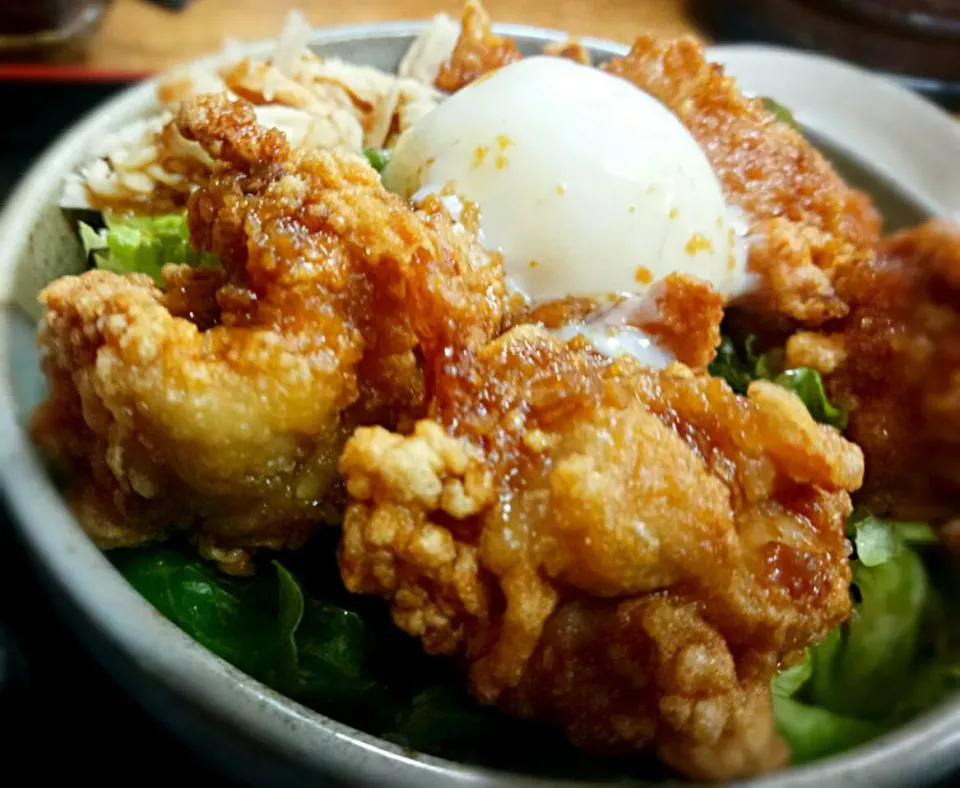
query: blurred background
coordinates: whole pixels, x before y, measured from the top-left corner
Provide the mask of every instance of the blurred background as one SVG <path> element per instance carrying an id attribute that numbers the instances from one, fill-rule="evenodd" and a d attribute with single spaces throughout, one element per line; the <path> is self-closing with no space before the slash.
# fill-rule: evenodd
<path id="1" fill-rule="evenodd" d="M 6 195 L 24 169 L 59 132 L 88 109 L 131 82 L 221 47 L 226 38 L 259 39 L 278 35 L 286 13 L 297 7 L 315 26 L 392 19 L 425 19 L 439 12 L 459 13 L 456 0 L 185 0 L 0 0 L 0 101 L 17 119 L 0 127 L 0 199 Z M 228 785 L 185 751 L 112 686 L 110 679 L 89 659 L 49 605 L 7 528 L 0 523 L 0 730 L 5 731 L 0 761 L 0 783 L 19 784 L 13 775 L 30 773 L 31 779 L 95 776 L 100 785 L 119 785 L 146 772 L 157 781 L 190 779 L 208 785 Z M 960 0 L 486 0 L 493 19 L 565 29 L 578 35 L 621 40 L 641 30 L 668 37 L 688 33 L 716 42 L 754 41 L 798 46 L 843 57 L 891 75 L 953 109 L 960 107 Z M 37 756 L 36 743 L 45 742 L 48 754 Z"/>
<path id="2" fill-rule="evenodd" d="M 825 51 L 911 80 L 920 89 L 950 93 L 950 84 L 960 76 L 960 2 L 952 0 L 489 0 L 486 4 L 493 18 L 566 29 L 582 35 L 620 40 L 631 31 L 643 29 L 666 36 L 692 32 L 709 39 L 769 41 Z M 226 36 L 242 39 L 267 37 L 278 32 L 286 12 L 298 7 L 315 24 L 425 18 L 441 11 L 457 14 L 456 2 L 441 0 L 355 0 L 346 4 L 317 0 L 0 0 L 0 56 L 7 62 L 6 77 L 19 73 L 8 66 L 26 61 L 56 63 L 77 79 L 81 66 L 89 77 L 121 79 L 150 73 L 218 48 Z M 32 72 L 19 69 L 22 78 Z"/>

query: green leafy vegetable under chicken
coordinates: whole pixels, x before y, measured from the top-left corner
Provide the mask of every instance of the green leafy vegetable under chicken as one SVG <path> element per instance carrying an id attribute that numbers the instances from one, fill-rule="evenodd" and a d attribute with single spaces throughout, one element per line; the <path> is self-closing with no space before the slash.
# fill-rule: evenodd
<path id="1" fill-rule="evenodd" d="M 737 393 L 745 394 L 750 382 L 760 379 L 771 380 L 797 394 L 814 418 L 819 422 L 831 425 L 842 431 L 846 426 L 847 416 L 844 410 L 833 405 L 828 398 L 821 375 L 818 371 L 807 368 L 783 370 L 783 351 L 777 348 L 758 353 L 756 349 L 757 339 L 751 336 L 739 348 L 729 336 L 723 338 L 716 357 L 709 367 L 710 374 L 724 378 Z"/>
<path id="2" fill-rule="evenodd" d="M 481 707 L 464 692 L 461 678 L 449 663 L 424 655 L 417 644 L 391 626 L 382 607 L 372 600 L 354 598 L 342 589 L 335 563 L 336 541 L 322 536 L 305 554 L 262 566 L 254 579 L 229 578 L 196 557 L 194 551 L 165 546 L 113 552 L 118 571 L 160 612 L 205 647 L 248 674 L 303 703 L 411 749 L 455 758 L 562 775 L 613 778 L 624 771 L 624 761 L 606 762 L 561 746 L 556 734 L 531 723 L 505 718 L 492 709 Z M 856 552 L 852 555 L 854 611 L 850 619 L 807 653 L 802 662 L 784 667 L 773 683 L 775 719 L 798 764 L 837 753 L 875 737 L 939 702 L 957 687 L 960 676 L 960 641 L 950 600 L 960 597 L 950 586 L 953 574 L 939 563 L 945 559 L 923 553 L 938 537 L 926 524 L 885 521 L 859 510 L 849 521 L 849 536 Z M 84 247 L 96 266 L 118 272 L 143 272 L 159 281 L 163 263 L 218 264 L 214 256 L 192 252 L 184 215 L 149 217 L 106 217 L 103 230 L 79 226 Z M 740 344 L 725 336 L 710 370 L 742 395 L 754 379 L 772 380 L 796 393 L 817 421 L 844 430 L 847 414 L 831 402 L 819 373 L 811 369 L 784 370 L 781 348 L 760 350 L 754 336 Z M 389 160 L 389 151 L 367 150 L 370 164 L 381 172 Z M 633 768 L 647 777 L 659 767 L 642 757 Z M 307 580 L 318 576 L 327 584 L 307 589 Z M 310 573 L 296 570 L 310 563 Z"/>
<path id="3" fill-rule="evenodd" d="M 276 561 L 262 565 L 254 578 L 240 579 L 228 577 L 200 559 L 189 547 L 157 546 L 112 552 L 113 563 L 130 584 L 168 619 L 215 654 L 265 684 L 305 704 L 411 750 L 487 764 L 567 777 L 577 775 L 587 779 L 612 779 L 623 773 L 624 762 L 599 760 L 563 746 L 557 734 L 534 724 L 503 717 L 494 709 L 480 706 L 463 690 L 463 682 L 446 660 L 425 656 L 418 644 L 391 626 L 381 605 L 347 594 L 337 580 L 308 594 L 298 575 Z M 309 551 L 310 557 L 294 556 L 289 560 L 314 565 L 327 560 L 335 573 L 335 541 L 321 539 Z M 637 761 L 644 774 L 656 767 L 645 759 Z"/>
<path id="4" fill-rule="evenodd" d="M 854 547 L 852 561 L 854 609 L 848 621 L 807 652 L 803 662 L 784 668 L 773 682 L 775 718 L 781 733 L 790 745 L 794 763 L 803 763 L 847 750 L 892 729 L 945 698 L 957 688 L 960 643 L 952 632 L 945 601 L 950 596 L 939 587 L 948 571 L 934 572 L 920 550 L 938 542 L 937 534 L 926 524 L 884 520 L 860 509 L 849 518 L 848 535 Z M 781 349 L 758 352 L 756 337 L 749 337 L 741 346 L 725 336 L 709 372 L 724 379 L 737 391 L 744 394 L 752 380 L 769 379 L 795 392 L 816 420 L 843 430 L 846 425 L 846 412 L 830 403 L 820 373 L 808 368 L 783 370 Z"/>
<path id="5" fill-rule="evenodd" d="M 218 259 L 213 254 L 199 253 L 191 248 L 189 231 L 185 214 L 180 213 L 157 216 L 113 216 L 108 213 L 104 215 L 104 227 L 98 230 L 83 222 L 79 222 L 79 231 L 84 250 L 96 267 L 122 274 L 138 272 L 148 274 L 162 285 L 161 270 L 164 264 L 219 265 Z"/>
<path id="6" fill-rule="evenodd" d="M 384 148 L 368 148 L 363 152 L 372 167 L 382 173 L 389 163 L 391 155 L 391 150 Z"/>

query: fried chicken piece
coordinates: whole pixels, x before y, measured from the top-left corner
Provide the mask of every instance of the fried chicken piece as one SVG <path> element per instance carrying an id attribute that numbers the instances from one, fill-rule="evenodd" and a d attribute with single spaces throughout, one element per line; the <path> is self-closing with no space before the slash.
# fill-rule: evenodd
<path id="1" fill-rule="evenodd" d="M 500 67 L 519 60 L 522 56 L 513 40 L 493 34 L 489 15 L 478 0 L 467 0 L 462 16 L 461 33 L 450 56 L 441 66 L 434 84 L 440 90 L 452 93 Z"/>
<path id="2" fill-rule="evenodd" d="M 644 314 L 649 310 L 643 309 L 632 322 L 656 340 L 660 346 L 670 351 L 678 361 L 692 368 L 704 369 L 712 361 L 721 342 L 720 327 L 724 314 L 724 302 L 722 296 L 706 283 L 688 275 L 673 273 L 655 285 L 648 296 L 654 307 L 651 314 Z"/>
<path id="3" fill-rule="evenodd" d="M 504 322 L 505 329 L 532 323 L 555 331 L 576 323 L 599 323 L 615 329 L 619 326 L 632 326 L 640 329 L 654 339 L 661 348 L 673 354 L 676 360 L 692 368 L 703 369 L 713 360 L 720 342 L 720 326 L 724 316 L 723 297 L 706 283 L 686 274 L 672 273 L 652 287 L 642 298 L 618 298 L 598 299 L 575 297 L 533 304 L 521 299 L 511 305 Z"/>
<path id="4" fill-rule="evenodd" d="M 735 396 L 723 382 L 676 365 L 664 371 L 642 369 L 631 357 L 609 362 L 577 339 L 566 346 L 535 326 L 519 326 L 439 377 L 429 415 L 407 436 L 376 427 L 356 430 L 339 463 L 350 495 L 340 552 L 341 574 L 349 590 L 388 597 L 396 625 L 423 640 L 426 651 L 457 656 L 468 664 L 471 690 L 480 700 L 561 726 L 578 746 L 618 754 L 652 746 L 667 761 L 690 776 L 728 778 L 779 767 L 787 753 L 773 726 L 768 684 L 780 658 L 821 638 L 848 615 L 850 574 L 843 526 L 862 475 L 862 454 L 831 428 L 817 425 L 793 393 L 759 381 L 746 398 Z"/>
<path id="5" fill-rule="evenodd" d="M 846 301 L 834 290 L 836 274 L 871 255 L 880 233 L 880 218 L 865 195 L 848 187 L 822 156 L 798 131 L 779 121 L 757 100 L 743 97 L 732 78 L 725 76 L 721 67 L 707 61 L 702 47 L 691 37 L 664 41 L 641 35 L 627 55 L 602 65 L 603 70 L 628 80 L 660 100 L 678 116 L 703 149 L 723 185 L 727 199 L 744 210 L 750 224 L 750 268 L 761 276 L 762 288 L 754 300 L 753 308 L 780 313 L 805 324 L 818 325 L 847 313 Z"/>
<path id="6" fill-rule="evenodd" d="M 190 199 L 189 218 L 193 244 L 220 257 L 222 271 L 167 266 L 165 294 L 144 276 L 124 277 L 98 270 L 56 281 L 40 295 L 47 310 L 38 333 L 52 395 L 35 416 L 36 438 L 54 455 L 72 462 L 75 501 L 83 525 L 101 546 L 128 545 L 163 536 L 170 527 L 188 529 L 203 551 L 234 572 L 249 571 L 252 548 L 297 548 L 325 516 L 343 442 L 356 423 L 395 424 L 404 413 L 416 414 L 423 406 L 424 376 L 419 359 L 443 358 L 448 346 L 486 343 L 500 326 L 503 286 L 501 260 L 478 246 L 469 227 L 456 228 L 441 209 L 416 213 L 382 188 L 378 175 L 361 157 L 333 152 L 290 151 L 281 133 L 258 126 L 250 105 L 209 96 L 183 104 L 176 122 L 183 138 L 200 144 L 216 162 L 212 176 Z"/>
<path id="7" fill-rule="evenodd" d="M 479 0 L 467 0 L 462 14 L 461 31 L 450 55 L 441 64 L 434 83 L 435 87 L 447 93 L 455 92 L 490 73 L 523 57 L 513 39 L 503 37 L 493 33 L 490 17 Z M 591 55 L 582 44 L 575 40 L 548 43 L 543 50 L 544 55 L 567 58 L 583 65 L 591 65 Z"/>
<path id="8" fill-rule="evenodd" d="M 550 56 L 562 57 L 587 66 L 592 65 L 592 59 L 589 51 L 578 41 L 570 38 L 569 40 L 550 43 L 544 46 L 543 54 Z"/>
<path id="9" fill-rule="evenodd" d="M 787 363 L 791 366 L 808 365 L 824 371 L 828 392 L 835 401 L 852 411 L 847 434 L 863 448 L 866 459 L 865 500 L 876 513 L 941 522 L 960 513 L 960 227 L 938 220 L 899 234 L 885 242 L 877 261 L 855 267 L 838 280 L 837 291 L 852 308 L 849 317 L 819 334 L 796 334 L 787 344 Z"/>
<path id="10" fill-rule="evenodd" d="M 82 494 L 82 524 L 101 547 L 125 546 L 160 536 L 167 527 L 194 528 L 204 550 L 215 533 L 221 546 L 254 545 L 288 548 L 303 544 L 309 519 L 320 519 L 323 494 L 335 478 L 335 460 L 340 446 L 335 415 L 355 397 L 356 384 L 348 372 L 360 356 L 360 347 L 346 338 L 338 347 L 322 335 L 285 337 L 274 331 L 232 331 L 222 326 L 202 332 L 190 321 L 172 316 L 164 306 L 162 294 L 149 278 L 92 271 L 80 277 L 66 277 L 50 285 L 40 297 L 47 308 L 38 336 L 53 394 L 35 416 L 35 431 L 44 447 L 75 464 L 74 495 Z M 229 568 L 244 571 L 247 564 L 235 556 Z"/>
<path id="11" fill-rule="evenodd" d="M 701 44 L 691 37 L 663 41 L 641 35 L 626 56 L 612 59 L 600 68 L 625 79 L 659 99 L 678 116 L 702 148 L 721 181 L 728 201 L 745 211 L 750 239 L 749 268 L 760 276 L 760 287 L 744 302 L 758 313 L 772 313 L 814 327 L 847 314 L 847 304 L 835 291 L 834 281 L 839 271 L 871 257 L 880 237 L 881 219 L 866 195 L 847 186 L 826 160 L 797 130 L 777 119 L 759 100 L 746 98 L 719 65 L 708 62 Z M 478 1 L 470 0 L 465 7 L 462 33 L 452 57 L 441 70 L 436 86 L 452 92 L 522 56 L 513 41 L 493 34 L 488 16 Z M 550 53 L 580 58 L 569 47 L 550 45 Z"/>

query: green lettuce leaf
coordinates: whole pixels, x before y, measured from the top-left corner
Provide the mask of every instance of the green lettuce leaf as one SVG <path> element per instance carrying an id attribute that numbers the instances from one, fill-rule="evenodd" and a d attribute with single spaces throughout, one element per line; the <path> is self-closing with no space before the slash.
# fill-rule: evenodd
<path id="1" fill-rule="evenodd" d="M 277 573 L 277 654 L 279 673 L 285 685 L 283 689 L 289 694 L 298 694 L 301 686 L 298 649 L 296 639 L 296 635 L 303 619 L 305 603 L 302 590 L 293 575 L 278 562 L 274 560 L 273 565 Z"/>
<path id="2" fill-rule="evenodd" d="M 791 697 L 797 694 L 810 679 L 813 671 L 813 664 L 807 652 L 803 661 L 780 671 L 773 679 L 771 687 L 775 697 Z"/>
<path id="3" fill-rule="evenodd" d="M 778 121 L 785 123 L 798 130 L 800 127 L 791 111 L 773 99 L 768 97 L 761 97 L 765 107 Z"/>
<path id="4" fill-rule="evenodd" d="M 166 617 L 214 653 L 259 680 L 295 698 L 323 704 L 339 704 L 360 699 L 377 681 L 366 672 L 372 645 L 360 616 L 331 603 L 306 597 L 297 579 L 278 562 L 273 562 L 274 573 L 264 566 L 254 579 L 233 579 L 177 549 L 156 548 L 117 552 L 112 556 L 118 569 L 133 587 Z"/>
<path id="5" fill-rule="evenodd" d="M 836 407 L 830 402 L 825 390 L 821 374 L 815 370 L 807 368 L 799 368 L 784 371 L 774 379 L 777 384 L 792 391 L 798 395 L 816 421 L 833 426 L 842 431 L 847 426 L 847 414 L 843 409 Z"/>
<path id="6" fill-rule="evenodd" d="M 79 222 L 79 233 L 84 249 L 96 267 L 122 274 L 139 272 L 150 276 L 162 285 L 161 271 L 163 265 L 170 263 L 196 265 L 220 265 L 215 255 L 197 252 L 192 249 L 185 213 L 156 216 L 114 216 L 105 212 L 104 217 L 105 227 L 98 231 L 83 222 Z"/>
<path id="7" fill-rule="evenodd" d="M 834 630 L 819 647 L 806 649 L 803 661 L 779 672 L 771 682 L 775 724 L 791 749 L 792 763 L 800 764 L 819 759 L 864 742 L 883 732 L 883 727 L 838 715 L 825 708 L 801 700 L 815 675 L 819 679 L 824 670 L 823 663 L 832 659 L 839 641 L 839 630 Z"/>
<path id="8" fill-rule="evenodd" d="M 392 151 L 387 148 L 368 148 L 363 152 L 371 166 L 379 172 L 382 173 L 390 161 Z"/>
<path id="9" fill-rule="evenodd" d="M 772 379 L 782 370 L 783 351 L 778 348 L 758 353 L 756 336 L 749 336 L 740 347 L 729 336 L 723 336 L 715 358 L 707 369 L 712 376 L 724 378 L 734 391 L 740 394 L 745 394 L 750 383 L 759 379 Z"/>
<path id="10" fill-rule="evenodd" d="M 864 566 L 871 567 L 884 563 L 899 554 L 905 546 L 934 544 L 938 542 L 937 534 L 930 526 L 924 523 L 886 520 L 875 517 L 866 509 L 858 509 L 848 520 L 847 532 L 853 541 L 856 551 L 856 557 Z"/>
<path id="11" fill-rule="evenodd" d="M 783 370 L 784 354 L 782 348 L 773 348 L 760 353 L 757 349 L 757 337 L 749 336 L 740 347 L 729 337 L 723 336 L 715 358 L 707 369 L 712 376 L 724 378 L 736 393 L 745 394 L 750 383 L 756 380 L 771 380 L 797 394 L 817 422 L 829 424 L 843 431 L 847 423 L 847 415 L 844 410 L 833 405 L 828 398 L 820 372 L 809 368 Z"/>
<path id="12" fill-rule="evenodd" d="M 774 721 L 779 731 L 790 746 L 793 764 L 800 765 L 858 746 L 886 732 L 884 727 L 871 722 L 841 716 L 823 708 L 807 704 L 790 697 L 774 696 Z"/>
<path id="13" fill-rule="evenodd" d="M 751 364 L 745 354 L 741 353 L 731 338 L 723 336 L 715 357 L 707 369 L 712 376 L 723 378 L 737 394 L 745 394 L 750 383 L 756 379 L 755 365 Z"/>
<path id="14" fill-rule="evenodd" d="M 197 641 L 244 672 L 272 686 L 289 685 L 294 677 L 283 675 L 283 647 L 278 636 L 276 584 L 259 577 L 253 581 L 238 580 L 223 575 L 212 567 L 171 548 L 159 548 L 117 551 L 110 555 L 117 568 L 130 584 L 161 613 Z"/>
<path id="15" fill-rule="evenodd" d="M 324 601 L 306 598 L 302 623 L 296 632 L 295 637 L 298 658 L 299 696 L 313 702 L 326 703 L 345 703 L 358 700 L 377 685 L 377 677 L 370 669 L 371 654 L 375 651 L 376 641 L 358 614 Z"/>
<path id="16" fill-rule="evenodd" d="M 776 723 L 790 746 L 797 764 L 843 751 L 886 732 L 942 701 L 960 686 L 960 632 L 956 626 L 958 593 L 942 594 L 934 581 L 957 576 L 952 564 L 936 575 L 917 550 L 938 540 L 935 531 L 923 523 L 883 520 L 860 508 L 848 520 L 848 534 L 855 545 L 852 592 L 856 601 L 850 618 L 817 645 L 806 650 L 806 661 L 782 671 L 772 682 Z"/>
<path id="17" fill-rule="evenodd" d="M 920 558 L 913 550 L 904 549 L 883 563 L 869 567 L 858 561 L 853 562 L 854 584 L 861 599 L 848 622 L 822 646 L 813 650 L 817 657 L 810 686 L 810 701 L 839 714 L 866 719 L 877 719 L 892 713 L 898 699 L 898 691 L 909 686 L 915 669 L 921 623 L 930 600 L 930 587 L 926 571 Z"/>

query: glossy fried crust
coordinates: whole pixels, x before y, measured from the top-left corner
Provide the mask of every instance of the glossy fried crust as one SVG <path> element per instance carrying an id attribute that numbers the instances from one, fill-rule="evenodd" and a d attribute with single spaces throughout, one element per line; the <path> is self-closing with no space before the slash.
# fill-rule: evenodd
<path id="1" fill-rule="evenodd" d="M 189 221 L 194 245 L 220 256 L 222 271 L 168 267 L 166 294 L 146 278 L 96 271 L 56 281 L 40 295 L 47 310 L 38 336 L 53 394 L 34 416 L 36 437 L 53 455 L 74 465 L 74 495 L 83 524 L 102 546 L 128 545 L 164 535 L 168 527 L 188 528 L 204 552 L 233 572 L 247 571 L 252 547 L 297 548 L 323 516 L 337 477 L 337 456 L 352 425 L 373 421 L 389 424 L 422 408 L 424 378 L 417 354 L 429 359 L 450 342 L 483 344 L 499 328 L 502 275 L 499 258 L 489 256 L 439 210 L 415 213 L 383 189 L 377 173 L 360 157 L 329 152 L 291 154 L 281 133 L 258 127 L 250 105 L 209 96 L 184 104 L 176 121 L 180 134 L 201 144 L 217 164 L 207 182 L 190 198 Z"/>
<path id="2" fill-rule="evenodd" d="M 523 57 L 513 40 L 494 34 L 490 18 L 483 6 L 478 0 L 467 0 L 462 16 L 461 33 L 450 56 L 441 66 L 434 83 L 435 87 L 446 92 L 455 92 L 486 75 Z M 591 55 L 582 44 L 574 40 L 548 43 L 542 51 L 545 55 L 565 58 L 584 65 L 591 65 Z"/>
<path id="3" fill-rule="evenodd" d="M 865 499 L 877 513 L 937 521 L 956 515 L 960 494 L 960 229 L 948 222 L 934 221 L 916 229 L 900 233 L 884 243 L 878 261 L 853 268 L 838 283 L 838 290 L 851 306 L 850 317 L 820 334 L 797 334 L 788 342 L 788 364 L 813 366 L 825 372 L 829 392 L 836 401 L 852 410 L 848 434 L 863 448 L 866 459 Z"/>
<path id="4" fill-rule="evenodd" d="M 440 68 L 434 84 L 438 89 L 448 92 L 455 92 L 486 74 L 518 60 L 522 57 L 513 40 L 501 37 L 493 33 L 489 16 L 479 0 L 467 0 L 462 17 L 462 30 L 451 56 Z"/>
<path id="5" fill-rule="evenodd" d="M 335 464 L 340 442 L 336 413 L 356 396 L 355 380 L 349 373 L 361 349 L 348 341 L 331 347 L 324 336 L 287 337 L 272 331 L 233 331 L 222 326 L 201 333 L 191 321 L 173 317 L 163 304 L 163 296 L 149 278 L 93 271 L 56 281 L 41 295 L 47 311 L 40 327 L 39 342 L 52 394 L 34 417 L 37 439 L 55 456 L 73 463 L 73 495 L 82 524 L 102 547 L 125 546 L 160 537 L 172 526 L 194 529 L 202 545 L 236 572 L 246 569 L 246 557 L 229 552 L 231 547 L 263 545 L 279 548 L 300 546 L 307 533 L 309 519 L 319 519 L 323 496 L 335 477 Z"/>
<path id="6" fill-rule="evenodd" d="M 658 98 L 674 111 L 701 146 L 721 180 L 727 200 L 745 210 L 750 226 L 750 268 L 761 276 L 762 289 L 754 305 L 814 326 L 846 313 L 845 301 L 835 290 L 834 281 L 838 273 L 859 260 L 869 258 L 878 238 L 881 221 L 866 196 L 848 187 L 826 161 L 802 135 L 766 111 L 761 101 L 745 98 L 720 66 L 708 62 L 700 45 L 691 38 L 660 41 L 642 35 L 627 56 L 607 62 L 602 69 L 626 79 Z"/>
<path id="7" fill-rule="evenodd" d="M 341 548 L 341 573 L 349 590 L 389 597 L 396 624 L 422 639 L 428 652 L 458 655 L 468 663 L 473 693 L 512 712 L 554 722 L 585 748 L 620 753 L 651 746 L 672 765 L 692 776 L 727 778 L 781 766 L 787 752 L 772 726 L 768 683 L 781 656 L 819 639 L 848 615 L 850 576 L 843 525 L 863 472 L 861 452 L 830 428 L 816 425 L 795 395 L 766 382 L 754 384 L 747 398 L 737 397 L 719 380 L 694 374 L 679 364 L 663 372 L 641 369 L 629 359 L 611 363 L 578 344 L 562 345 L 540 329 L 521 325 L 439 379 L 429 417 L 406 436 L 377 427 L 356 430 L 339 463 L 350 496 Z"/>
<path id="8" fill-rule="evenodd" d="M 572 297 L 555 301 L 530 304 L 522 300 L 506 313 L 503 330 L 526 324 L 533 324 L 555 330 L 574 323 L 602 321 L 613 310 L 619 314 L 616 322 L 639 328 L 655 339 L 660 347 L 672 353 L 675 359 L 691 368 L 704 369 L 713 360 L 720 342 L 720 328 L 724 315 L 723 298 L 706 283 L 686 274 L 672 273 L 656 284 L 629 312 L 626 304 L 581 297 Z"/>
<path id="9" fill-rule="evenodd" d="M 720 327 L 724 314 L 722 297 L 707 284 L 693 277 L 682 274 L 670 274 L 654 287 L 650 295 L 654 308 L 649 316 L 641 314 L 635 321 L 638 327 L 654 338 L 661 347 L 670 351 L 678 361 L 692 368 L 704 369 L 713 359 L 721 340 Z"/>

